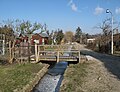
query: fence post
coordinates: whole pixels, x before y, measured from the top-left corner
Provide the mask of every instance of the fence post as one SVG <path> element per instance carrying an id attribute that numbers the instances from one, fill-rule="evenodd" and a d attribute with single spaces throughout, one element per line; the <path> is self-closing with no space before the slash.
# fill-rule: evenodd
<path id="1" fill-rule="evenodd" d="M 28 61 L 30 64 L 30 45 L 28 41 Z"/>
<path id="2" fill-rule="evenodd" d="M 16 58 L 15 57 L 15 41 L 14 39 L 12 46 L 12 50 L 11 48 L 12 52 L 12 59 Z"/>
<path id="3" fill-rule="evenodd" d="M 5 55 L 5 40 L 3 40 L 3 53 L 1 54 Z"/>
<path id="4" fill-rule="evenodd" d="M 9 41 L 9 50 L 10 58 L 9 63 L 11 63 L 12 57 L 12 52 L 11 45 L 11 41 Z"/>

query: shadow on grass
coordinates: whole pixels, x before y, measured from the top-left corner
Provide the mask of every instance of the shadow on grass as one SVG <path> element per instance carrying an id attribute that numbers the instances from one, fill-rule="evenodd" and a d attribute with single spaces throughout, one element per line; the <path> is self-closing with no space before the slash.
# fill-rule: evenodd
<path id="1" fill-rule="evenodd" d="M 120 78 L 120 57 L 111 55 L 103 54 L 91 51 L 85 50 L 81 50 L 81 54 L 88 55 L 89 55 L 99 60 L 104 63 L 104 65 L 107 69 L 107 70 L 117 77 L 119 80 Z"/>

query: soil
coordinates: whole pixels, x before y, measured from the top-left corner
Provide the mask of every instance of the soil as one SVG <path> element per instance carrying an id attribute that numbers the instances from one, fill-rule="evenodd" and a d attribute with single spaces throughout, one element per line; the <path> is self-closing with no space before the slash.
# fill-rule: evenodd
<path id="1" fill-rule="evenodd" d="M 84 47 L 83 45 L 79 45 L 79 50 L 80 48 L 81 53 L 85 55 L 86 59 L 89 64 L 88 68 L 86 68 L 87 74 L 87 76 L 85 76 L 84 81 L 82 84 L 81 88 L 80 88 L 82 92 L 120 92 L 120 57 L 112 56 L 114 55 L 101 54 L 85 48 Z"/>

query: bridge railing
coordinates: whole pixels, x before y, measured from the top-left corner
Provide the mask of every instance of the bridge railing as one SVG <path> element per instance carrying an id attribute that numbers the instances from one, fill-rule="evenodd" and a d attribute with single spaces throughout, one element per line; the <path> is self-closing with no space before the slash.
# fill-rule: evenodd
<path id="1" fill-rule="evenodd" d="M 56 61 L 59 62 L 60 61 L 60 57 L 64 55 L 66 53 L 70 54 L 69 55 L 69 57 L 74 57 L 78 58 L 79 62 L 80 60 L 80 52 L 77 48 L 76 45 L 39 45 L 35 44 L 35 52 L 36 62 L 39 62 L 37 61 L 42 60 L 40 59 L 44 56 L 49 56 L 47 57 L 52 56 L 56 56 Z"/>
<path id="2" fill-rule="evenodd" d="M 76 45 L 37 45 L 39 50 L 44 51 L 51 51 L 55 50 L 53 51 L 60 50 L 68 50 L 69 47 L 72 51 L 73 50 L 78 50 L 77 46 Z M 71 49 L 70 47 L 71 46 Z"/>
<path id="3" fill-rule="evenodd" d="M 7 51 L 9 58 L 10 59 L 8 59 L 11 64 L 13 61 L 14 60 L 20 61 L 20 62 L 29 60 L 27 61 L 29 61 L 33 59 L 34 60 L 37 62 L 44 56 L 48 57 L 53 56 L 55 56 L 57 61 L 58 63 L 60 59 L 62 57 L 64 57 L 62 56 L 66 53 L 70 54 L 69 55 L 68 59 L 71 55 L 71 57 L 77 57 L 77 58 L 80 57 L 80 53 L 81 52 L 77 49 L 77 45 L 40 45 L 34 44 L 36 45 L 30 45 L 26 43 L 24 43 L 19 46 L 12 46 L 11 42 L 9 42 L 8 51 L 7 49 L 8 53 Z M 80 58 L 79 58 L 79 62 L 80 60 Z"/>

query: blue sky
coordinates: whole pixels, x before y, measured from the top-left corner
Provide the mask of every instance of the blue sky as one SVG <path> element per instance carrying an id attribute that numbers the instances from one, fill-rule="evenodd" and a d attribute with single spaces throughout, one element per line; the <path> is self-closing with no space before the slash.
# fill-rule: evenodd
<path id="1" fill-rule="evenodd" d="M 42 24 L 46 23 L 48 27 L 49 30 L 55 30 L 59 28 L 64 30 L 65 31 L 71 31 L 75 32 L 76 28 L 79 26 L 80 26 L 83 32 L 91 34 L 97 33 L 101 33 L 103 31 L 93 28 L 100 23 L 106 18 L 111 16 L 110 14 L 106 14 L 105 11 L 105 10 L 109 8 L 113 14 L 114 16 L 114 20 L 120 22 L 120 0 L 0 0 L 0 22 L 3 20 L 12 19 L 29 20 L 32 22 L 39 22 Z"/>

